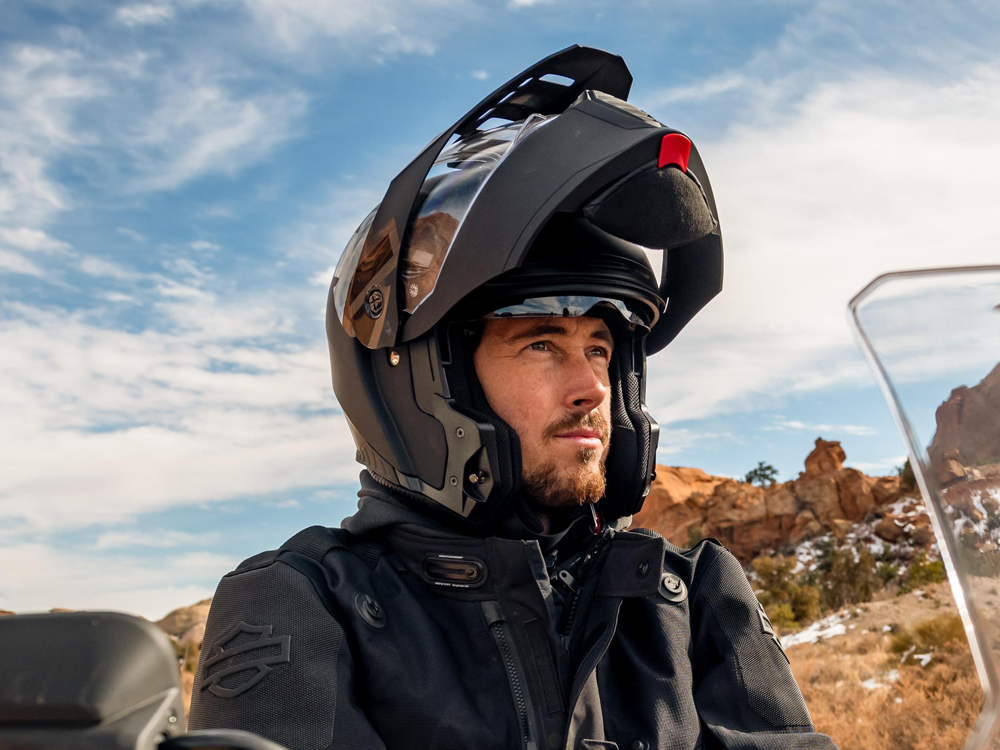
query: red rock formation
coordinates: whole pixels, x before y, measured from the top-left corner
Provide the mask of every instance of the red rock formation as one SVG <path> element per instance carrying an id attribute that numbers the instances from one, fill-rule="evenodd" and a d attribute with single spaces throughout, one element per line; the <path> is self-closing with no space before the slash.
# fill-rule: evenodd
<path id="1" fill-rule="evenodd" d="M 961 386 L 953 390 L 947 400 L 936 409 L 936 432 L 927 450 L 939 482 L 945 486 L 970 474 L 968 467 L 979 467 L 1000 462 L 1000 363 L 981 382 L 972 387 Z"/>
<path id="2" fill-rule="evenodd" d="M 694 537 L 715 537 L 730 549 L 746 563 L 762 551 L 795 544 L 820 533 L 829 532 L 842 536 L 873 509 L 894 501 L 901 495 L 899 477 L 870 477 L 855 469 L 842 467 L 846 456 L 838 442 L 817 439 L 815 447 L 806 460 L 806 470 L 797 479 L 763 488 L 732 479 L 709 475 L 698 469 L 658 466 L 656 479 L 642 510 L 633 520 L 634 525 L 655 529 L 678 546 L 687 547 Z"/>
<path id="3" fill-rule="evenodd" d="M 817 438 L 814 449 L 805 460 L 805 471 L 804 476 L 811 479 L 839 471 L 843 466 L 846 455 L 839 441 L 826 441 L 821 438 Z"/>

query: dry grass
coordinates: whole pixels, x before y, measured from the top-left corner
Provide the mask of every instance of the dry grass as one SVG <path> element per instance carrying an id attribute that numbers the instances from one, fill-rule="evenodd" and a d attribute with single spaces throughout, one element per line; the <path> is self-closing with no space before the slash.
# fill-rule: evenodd
<path id="1" fill-rule="evenodd" d="M 791 665 L 818 730 L 829 735 L 841 750 L 956 750 L 963 746 L 979 713 L 983 698 L 972 657 L 964 640 L 952 640 L 934 652 L 930 663 L 924 668 L 911 657 L 900 666 L 899 656 L 891 653 L 891 636 L 870 632 L 866 635 L 832 639 L 828 642 L 799 645 L 788 650 Z M 861 683 L 873 677 L 885 686 L 866 689 Z M 890 681 L 886 674 L 892 669 L 898 669 L 898 680 Z"/>

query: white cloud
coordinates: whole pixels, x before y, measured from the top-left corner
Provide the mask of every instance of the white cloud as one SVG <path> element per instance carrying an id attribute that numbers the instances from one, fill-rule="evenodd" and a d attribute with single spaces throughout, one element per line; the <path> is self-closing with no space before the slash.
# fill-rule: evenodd
<path id="1" fill-rule="evenodd" d="M 870 475 L 877 476 L 882 476 L 887 472 L 903 465 L 907 458 L 906 456 L 897 456 L 873 462 L 862 462 L 847 460 L 845 465 L 856 469 Z"/>
<path id="2" fill-rule="evenodd" d="M 135 26 L 158 25 L 174 19 L 174 9 L 168 4 L 134 4 L 118 8 L 114 16 L 116 21 L 130 27 Z"/>
<path id="3" fill-rule="evenodd" d="M 8 46 L 8 52 L 0 62 L 0 162 L 0 222 L 9 223 L 14 219 L 20 224 L 38 224 L 52 213 L 67 208 L 70 204 L 66 189 L 49 174 L 53 160 L 73 149 L 84 148 L 92 139 L 91 134 L 75 127 L 73 113 L 80 104 L 102 96 L 106 91 L 102 81 L 81 69 L 81 55 L 71 50 L 53 50 L 31 45 Z"/>
<path id="4" fill-rule="evenodd" d="M 209 173 L 233 174 L 247 164 L 265 157 L 275 146 L 293 136 L 299 121 L 306 111 L 308 99 L 302 92 L 237 97 L 220 86 L 188 81 L 161 90 L 154 108 L 136 126 L 125 144 L 138 175 L 132 183 L 132 188 L 138 190 L 172 189 L 195 177 Z"/>
<path id="5" fill-rule="evenodd" d="M 97 549 L 117 549 L 131 547 L 141 547 L 159 549 L 168 549 L 208 544 L 217 540 L 221 534 L 214 532 L 197 534 L 165 529 L 134 530 L 122 531 L 108 531 L 101 534 L 98 538 L 95 545 Z"/>
<path id="6" fill-rule="evenodd" d="M 171 557 L 167 560 L 149 560 L 132 556 L 66 551 L 58 546 L 36 543 L 17 543 L 0 545 L 0 564 L 6 572 L 0 587 L 0 607 L 20 612 L 45 611 L 54 607 L 74 609 L 123 611 L 156 620 L 178 607 L 186 606 L 212 595 L 216 582 L 240 561 L 227 556 L 204 552 L 195 552 Z"/>
<path id="7" fill-rule="evenodd" d="M 111 291 L 113 292 L 102 292 L 97 296 L 101 299 L 114 303 L 124 303 L 133 304 L 136 302 L 135 298 L 127 294 Z"/>
<path id="8" fill-rule="evenodd" d="M 725 93 L 729 93 L 748 84 L 747 77 L 741 73 L 731 72 L 724 72 L 710 77 L 693 85 L 676 86 L 665 89 L 651 95 L 644 100 L 644 107 L 655 108 L 678 103 L 701 102 Z"/>
<path id="9" fill-rule="evenodd" d="M 487 71 L 479 69 L 481 70 L 476 70 L 471 73 L 472 77 L 477 80 L 484 81 L 489 78 L 489 74 Z"/>
<path id="10" fill-rule="evenodd" d="M 70 250 L 71 246 L 67 243 L 52 237 L 42 231 L 25 227 L 11 228 L 0 226 L 0 243 L 23 250 L 37 252 L 53 252 Z"/>
<path id="11" fill-rule="evenodd" d="M 876 434 L 876 430 L 868 426 L 863 425 L 812 423 L 808 423 L 797 420 L 780 421 L 769 427 L 761 428 L 765 431 L 779 431 L 787 429 L 813 432 L 822 435 L 832 435 L 845 434 L 857 436 L 870 436 Z"/>
<path id="12" fill-rule="evenodd" d="M 5 244 L 26 243 L 22 249 L 57 250 L 69 247 L 39 230 L 58 213 L 73 207 L 77 201 L 99 201 L 102 194 L 172 189 L 206 174 L 236 174 L 247 165 L 268 157 L 279 144 L 296 135 L 309 101 L 305 94 L 288 85 L 279 90 L 243 90 L 240 78 L 227 75 L 225 66 L 209 65 L 195 57 L 167 62 L 165 55 L 106 48 L 75 38 L 58 50 L 36 45 L 10 46 L 0 57 L 0 213 L 0 225 L 7 225 Z M 56 168 L 74 162 L 92 189 L 75 194 L 54 176 Z M 140 241 L 141 235 L 122 226 L 120 233 Z M 154 6 L 127 6 L 125 12 Z"/>
<path id="13" fill-rule="evenodd" d="M 243 0 L 259 29 L 270 36 L 284 48 L 300 52 L 309 41 L 320 36 L 339 40 L 357 50 L 356 40 L 365 40 L 362 49 L 375 50 L 376 61 L 385 56 L 393 57 L 402 54 L 434 54 L 436 47 L 435 39 L 443 36 L 468 4 L 467 0 L 430 0 L 416 5 L 406 0 L 373 0 L 363 3 L 340 0 L 329 2 L 316 2 L 312 0 Z"/>
<path id="14" fill-rule="evenodd" d="M 44 270 L 32 261 L 20 254 L 0 248 L 0 274 L 5 273 L 27 275 L 39 277 L 43 277 L 45 274 Z"/>
<path id="15" fill-rule="evenodd" d="M 994 125 L 1000 118 L 1000 64 L 967 69 L 962 79 L 937 84 L 879 73 L 853 76 L 836 84 L 823 84 L 789 110 L 741 120 L 717 141 L 699 144 L 718 202 L 726 249 L 725 288 L 665 352 L 651 360 L 648 390 L 652 413 L 663 421 L 691 419 L 734 410 L 751 410 L 780 402 L 785 395 L 845 384 L 872 384 L 871 376 L 852 342 L 845 315 L 847 301 L 878 274 L 896 269 L 996 262 L 1000 225 L 982 220 L 994 212 L 995 195 L 1000 194 L 1000 146 Z"/>
<path id="16" fill-rule="evenodd" d="M 156 322 L 174 332 L 110 330 L 88 322 L 84 313 L 67 313 L 9 304 L 0 310 L 0 413 L 0 455 L 4 455 L 4 471 L 0 473 L 0 528 L 50 530 L 126 522 L 148 511 L 356 479 L 352 437 L 332 397 L 326 347 L 279 344 L 292 323 L 281 311 L 260 298 L 254 304 L 221 302 L 210 293 L 173 283 L 160 290 L 170 295 L 156 305 Z"/>
<path id="17" fill-rule="evenodd" d="M 138 242 L 146 242 L 146 237 L 137 231 L 127 227 L 118 227 L 117 232 Z"/>
<path id="18" fill-rule="evenodd" d="M 192 249 L 202 251 L 216 251 L 221 249 L 221 246 L 217 244 L 203 240 L 196 240 L 188 244 Z"/>
<path id="19" fill-rule="evenodd" d="M 733 443 L 742 443 L 737 436 L 731 433 L 721 433 L 700 431 L 688 428 L 670 427 L 661 426 L 657 448 L 657 456 L 667 456 L 687 451 L 707 441 L 717 443 L 724 440 Z"/>
<path id="20" fill-rule="evenodd" d="M 278 509 L 297 509 L 301 507 L 301 503 L 299 501 L 292 499 L 274 502 L 266 502 L 262 504 L 268 507 L 272 507 Z"/>
<path id="21" fill-rule="evenodd" d="M 138 274 L 108 260 L 91 256 L 84 256 L 79 259 L 77 264 L 81 271 L 89 275 L 97 277 L 107 277 L 122 280 L 127 280 L 137 278 Z"/>

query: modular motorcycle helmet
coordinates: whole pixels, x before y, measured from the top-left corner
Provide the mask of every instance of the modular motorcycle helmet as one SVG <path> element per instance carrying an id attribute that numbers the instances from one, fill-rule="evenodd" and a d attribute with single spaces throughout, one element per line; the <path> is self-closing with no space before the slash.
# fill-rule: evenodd
<path id="1" fill-rule="evenodd" d="M 479 320 L 486 317 L 602 315 L 608 321 L 616 343 L 611 365 L 611 440 L 606 465 L 607 490 L 600 505 L 607 522 L 639 511 L 654 471 L 658 427 L 645 408 L 645 356 L 664 348 L 699 310 L 722 289 L 722 242 L 714 199 L 703 164 L 690 139 L 626 102 L 633 77 L 621 57 L 576 45 L 546 58 L 504 84 L 439 136 L 392 181 L 381 203 L 363 221 L 340 258 L 328 297 L 327 324 L 334 388 L 357 445 L 357 458 L 375 478 L 477 525 L 487 525 L 509 513 L 518 495 L 522 469 L 518 435 L 488 405 L 472 364 Z"/>

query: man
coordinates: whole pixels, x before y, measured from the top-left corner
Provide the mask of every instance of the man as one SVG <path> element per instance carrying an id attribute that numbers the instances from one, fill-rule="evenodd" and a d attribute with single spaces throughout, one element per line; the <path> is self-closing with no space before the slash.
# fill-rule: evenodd
<path id="1" fill-rule="evenodd" d="M 625 531 L 647 491 L 654 467 L 657 427 L 644 408 L 645 356 L 664 347 L 721 287 L 721 239 L 708 177 L 690 140 L 624 102 L 632 79 L 620 57 L 577 46 L 545 59 L 504 85 L 428 146 L 398 177 L 346 247 L 331 287 L 327 322 L 334 386 L 365 466 L 358 513 L 336 530 L 313 526 L 274 551 L 252 557 L 221 582 L 212 607 L 194 690 L 190 726 L 250 729 L 296 750 L 463 749 L 833 748 L 829 738 L 816 733 L 780 646 L 736 559 L 711 539 L 684 551 L 646 530 Z M 484 127 L 491 118 L 509 122 L 498 128 Z"/>

